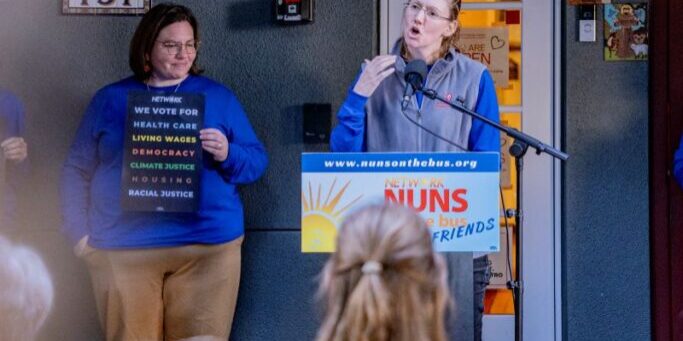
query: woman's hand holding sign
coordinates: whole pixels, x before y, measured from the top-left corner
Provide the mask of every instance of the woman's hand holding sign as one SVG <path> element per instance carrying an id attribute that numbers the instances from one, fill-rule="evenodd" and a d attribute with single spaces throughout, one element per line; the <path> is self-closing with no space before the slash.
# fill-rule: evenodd
<path id="1" fill-rule="evenodd" d="M 1 142 L 0 147 L 5 158 L 16 163 L 23 161 L 27 156 L 27 145 L 23 138 L 19 137 L 11 137 Z"/>
<path id="2" fill-rule="evenodd" d="M 202 148 L 209 153 L 213 155 L 215 161 L 222 162 L 226 160 L 228 155 L 229 149 L 229 143 L 226 136 L 222 132 L 217 129 L 213 128 L 209 128 L 200 130 L 200 139 L 202 142 Z"/>

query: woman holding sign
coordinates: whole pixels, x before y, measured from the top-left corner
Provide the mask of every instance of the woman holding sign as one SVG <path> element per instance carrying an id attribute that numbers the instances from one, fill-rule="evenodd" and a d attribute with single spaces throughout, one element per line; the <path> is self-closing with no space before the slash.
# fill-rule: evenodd
<path id="1" fill-rule="evenodd" d="M 134 75 L 104 87 L 96 93 L 86 111 L 64 166 L 61 190 L 65 232 L 75 245 L 75 253 L 87 263 L 90 272 L 101 322 L 108 340 L 177 340 L 197 337 L 202 340 L 226 340 L 229 336 L 237 297 L 240 274 L 241 246 L 244 232 L 242 204 L 236 186 L 253 182 L 263 174 L 267 165 L 267 156 L 235 95 L 223 85 L 202 76 L 196 60 L 199 44 L 197 20 L 188 8 L 176 5 L 160 4 L 153 7 L 142 19 L 132 39 L 129 62 Z"/>
<path id="2" fill-rule="evenodd" d="M 383 152 L 500 151 L 500 135 L 496 129 L 440 103 L 425 98 L 419 93 L 402 103 L 405 88 L 404 73 L 407 64 L 418 59 L 427 63 L 428 71 L 424 80 L 424 87 L 435 90 L 438 95 L 452 101 L 461 101 L 463 105 L 492 120 L 499 122 L 499 113 L 493 80 L 485 66 L 472 60 L 457 51 L 456 44 L 459 26 L 460 0 L 412 0 L 407 3 L 403 13 L 402 26 L 402 38 L 397 41 L 391 54 L 378 56 L 364 63 L 360 74 L 350 90 L 338 113 L 338 123 L 331 135 L 330 148 L 336 152 Z M 486 254 L 476 254 L 474 261 L 474 302 L 475 340 L 480 340 L 484 293 L 488 280 L 489 266 Z"/>

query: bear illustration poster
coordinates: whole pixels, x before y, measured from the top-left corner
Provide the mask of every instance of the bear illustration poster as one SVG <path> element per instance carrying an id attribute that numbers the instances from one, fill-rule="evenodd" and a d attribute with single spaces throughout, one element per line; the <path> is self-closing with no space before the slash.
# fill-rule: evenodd
<path id="1" fill-rule="evenodd" d="M 606 61 L 646 61 L 648 58 L 648 27 L 647 4 L 642 3 L 632 4 L 608 4 L 604 6 L 604 36 L 605 40 L 604 57 Z"/>

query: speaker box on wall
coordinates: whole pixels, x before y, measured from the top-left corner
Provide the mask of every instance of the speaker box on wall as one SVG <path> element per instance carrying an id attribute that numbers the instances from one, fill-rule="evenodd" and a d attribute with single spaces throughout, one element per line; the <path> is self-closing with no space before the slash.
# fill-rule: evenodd
<path id="1" fill-rule="evenodd" d="M 312 144 L 325 143 L 329 142 L 329 137 L 331 129 L 331 103 L 305 103 L 303 106 L 303 141 L 307 144 Z"/>

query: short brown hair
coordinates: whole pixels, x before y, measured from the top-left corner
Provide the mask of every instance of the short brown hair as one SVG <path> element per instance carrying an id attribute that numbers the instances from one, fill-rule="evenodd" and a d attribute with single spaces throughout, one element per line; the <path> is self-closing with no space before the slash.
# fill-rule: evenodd
<path id="1" fill-rule="evenodd" d="M 137 28 L 130 43 L 129 60 L 129 65 L 138 80 L 143 81 L 147 80 L 151 75 L 152 71 L 150 67 L 144 68 L 149 63 L 148 58 L 152 51 L 155 42 L 161 30 L 171 24 L 184 21 L 189 23 L 193 29 L 194 41 L 199 42 L 198 24 L 196 19 L 191 10 L 185 6 L 168 3 L 161 3 L 153 7 L 144 15 Z M 198 67 L 196 57 L 189 72 L 194 75 L 200 74 L 203 70 Z"/>

